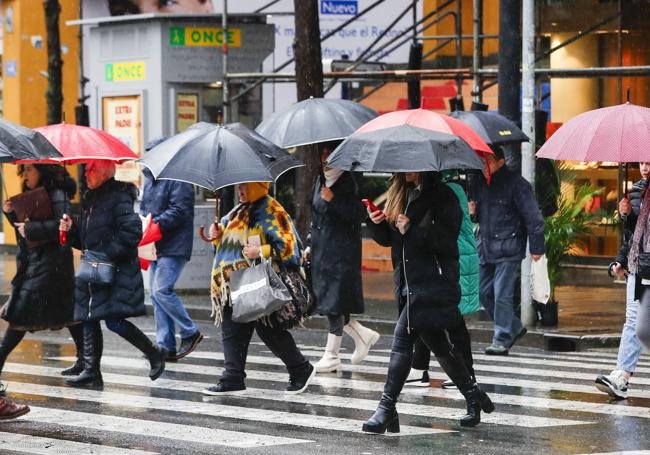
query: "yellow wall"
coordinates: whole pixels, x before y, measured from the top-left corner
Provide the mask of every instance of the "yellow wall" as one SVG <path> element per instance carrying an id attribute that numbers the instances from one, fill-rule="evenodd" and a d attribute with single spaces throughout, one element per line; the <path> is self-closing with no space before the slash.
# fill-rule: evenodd
<path id="1" fill-rule="evenodd" d="M 564 122 L 581 113 L 599 107 L 599 83 L 597 78 L 568 79 L 554 78 L 551 82 L 551 93 L 552 121 L 557 122 Z M 579 68 L 599 66 L 598 55 L 598 40 L 596 35 L 590 35 L 554 52 L 551 56 L 551 68 Z M 553 47 L 569 38 L 572 34 L 552 34 L 551 39 L 551 46 Z"/>
<path id="2" fill-rule="evenodd" d="M 47 87 L 47 78 L 40 73 L 47 71 L 47 58 L 45 20 L 42 0 L 2 0 L 2 16 L 7 18 L 7 8 L 13 8 L 13 32 L 9 34 L 5 20 L 3 27 L 3 60 L 6 66 L 8 61 L 16 61 L 17 73 L 15 77 L 9 76 L 5 72 L 3 80 L 3 102 L 4 118 L 31 128 L 45 125 L 47 112 L 45 94 Z M 79 50 L 78 27 L 65 26 L 66 21 L 79 18 L 79 0 L 60 0 L 61 8 L 60 23 L 61 45 L 68 50 L 62 54 L 63 62 L 63 89 L 65 118 L 70 122 L 74 122 L 74 108 L 77 104 L 79 73 Z M 16 173 L 16 165 L 3 165 L 3 171 L 6 178 L 7 190 L 11 196 L 20 192 L 20 183 Z M 5 243 L 15 244 L 15 233 L 4 220 Z M 39 49 L 32 43 L 39 35 L 43 41 Z"/>

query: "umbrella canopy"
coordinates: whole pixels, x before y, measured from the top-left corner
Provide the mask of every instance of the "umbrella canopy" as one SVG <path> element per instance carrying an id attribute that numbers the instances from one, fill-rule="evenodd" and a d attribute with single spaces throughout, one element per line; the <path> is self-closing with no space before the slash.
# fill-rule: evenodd
<path id="1" fill-rule="evenodd" d="M 513 122 L 504 116 L 495 112 L 483 111 L 454 111 L 448 115 L 461 121 L 477 133 L 488 145 L 499 145 L 526 142 L 530 140 L 523 131 Z"/>
<path id="2" fill-rule="evenodd" d="M 620 105 L 593 110 L 581 114 L 571 119 L 556 131 L 537 153 L 537 157 L 558 160 L 588 161 L 631 162 L 645 162 L 650 161 L 650 109 L 628 103 Z"/>
<path id="3" fill-rule="evenodd" d="M 404 110 L 392 112 L 382 115 L 370 121 L 357 130 L 356 133 L 369 132 L 393 127 L 401 125 L 408 125 L 420 128 L 457 136 L 464 140 L 477 153 L 481 155 L 494 153 L 490 148 L 476 132 L 462 122 L 443 114 L 439 114 L 431 111 L 419 108 L 421 109 Z"/>
<path id="4" fill-rule="evenodd" d="M 239 122 L 222 126 L 201 122 L 159 144 L 145 154 L 141 161 L 152 173 L 156 179 L 166 179 L 188 182 L 215 191 L 226 186 L 247 182 L 274 182 L 282 173 L 304 165 L 283 149 L 272 143 Z"/>
<path id="5" fill-rule="evenodd" d="M 44 136 L 59 150 L 62 155 L 57 161 L 64 162 L 68 164 L 85 162 L 92 160 L 109 160 L 117 162 L 123 162 L 140 158 L 129 147 L 117 138 L 101 130 L 89 127 L 64 123 L 37 128 L 36 130 Z"/>
<path id="6" fill-rule="evenodd" d="M 43 161 L 61 157 L 61 154 L 43 135 L 36 131 L 5 120 L 0 120 L 0 162 L 17 162 L 21 163 Z"/>
<path id="7" fill-rule="evenodd" d="M 286 109 L 273 114 L 256 128 L 257 132 L 272 142 L 284 148 L 289 148 L 304 145 L 345 139 L 359 127 L 379 115 L 374 110 L 355 102 L 339 99 L 311 98 L 295 103 Z"/>
<path id="8" fill-rule="evenodd" d="M 483 169 L 483 161 L 471 147 L 458 136 L 412 126 L 407 124 L 366 132 L 357 132 L 344 141 L 330 156 L 328 160 L 329 167 L 350 171 L 377 172 L 413 172 L 436 171 L 455 169 Z"/>

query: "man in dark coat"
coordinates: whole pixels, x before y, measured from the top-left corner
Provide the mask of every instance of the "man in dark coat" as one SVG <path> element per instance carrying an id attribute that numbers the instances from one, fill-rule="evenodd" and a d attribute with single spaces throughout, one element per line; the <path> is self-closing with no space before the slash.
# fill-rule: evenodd
<path id="1" fill-rule="evenodd" d="M 365 358 L 369 350 L 379 339 L 378 333 L 361 325 L 356 319 L 351 319 L 350 314 L 363 314 L 364 308 L 361 269 L 362 246 L 361 241 L 361 222 L 366 218 L 366 211 L 359 197 L 357 185 L 351 173 L 328 168 L 325 162 L 337 144 L 327 143 L 321 158 L 323 169 L 323 175 L 319 177 L 314 187 L 312 203 L 312 220 L 309 243 L 310 247 L 312 285 L 316 300 L 318 313 L 328 316 L 329 326 L 328 338 L 324 356 L 314 365 L 317 372 L 329 372 L 339 370 L 341 366 L 339 354 L 343 331 L 352 337 L 355 343 L 355 350 L 351 358 L 351 363 L 358 364 Z"/>
<path id="2" fill-rule="evenodd" d="M 145 184 L 139 213 L 143 216 L 151 214 L 153 223 L 158 223 L 163 238 L 156 243 L 156 260 L 151 262 L 149 272 L 150 285 L 149 290 L 154 309 L 156 325 L 156 336 L 158 344 L 169 351 L 169 360 L 178 360 L 186 356 L 194 350 L 203 338 L 181 302 L 174 289 L 175 284 L 192 254 L 194 219 L 194 192 L 191 184 L 169 180 L 155 180 L 149 169 L 144 169 Z M 177 352 L 175 334 L 177 326 L 179 329 L 181 340 L 180 348 Z M 149 150 L 154 147 L 155 143 L 147 145 Z"/>
<path id="3" fill-rule="evenodd" d="M 73 221 L 69 217 L 61 220 L 59 229 L 69 232 L 69 241 L 74 248 L 103 255 L 115 269 L 112 285 L 93 283 L 77 277 L 75 295 L 75 320 L 84 321 L 84 369 L 79 376 L 65 380 L 68 385 L 80 387 L 99 387 L 103 385 L 100 369 L 100 362 L 103 346 L 100 321 L 104 320 L 108 328 L 122 337 L 146 355 L 151 365 L 150 378 L 155 381 L 164 371 L 167 351 L 155 344 L 140 330 L 125 318 L 145 315 L 144 289 L 137 248 L 142 236 L 142 222 L 133 207 L 138 194 L 135 185 L 115 180 L 115 163 L 97 159 L 87 164 L 85 173 L 88 189 L 83 199 L 81 218 Z"/>
<path id="4" fill-rule="evenodd" d="M 486 348 L 485 353 L 491 355 L 507 355 L 510 349 L 527 331 L 518 317 L 514 313 L 513 303 L 517 271 L 521 261 L 526 255 L 526 245 L 528 240 L 533 260 L 539 260 L 544 253 L 544 221 L 531 185 L 523 177 L 512 172 L 507 168 L 502 150 L 495 147 L 495 155 L 489 155 L 484 173 L 485 178 L 474 178 L 470 190 L 470 214 L 475 222 L 480 223 L 477 244 L 480 261 L 480 301 L 495 323 L 495 331 L 492 345 Z M 486 180 L 489 176 L 490 180 L 489 186 Z"/>

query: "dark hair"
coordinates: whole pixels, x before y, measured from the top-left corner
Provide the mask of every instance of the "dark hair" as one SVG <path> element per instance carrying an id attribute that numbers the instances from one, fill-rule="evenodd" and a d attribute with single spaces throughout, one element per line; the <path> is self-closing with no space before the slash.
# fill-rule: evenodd
<path id="1" fill-rule="evenodd" d="M 71 199 L 76 192 L 76 183 L 70 176 L 65 167 L 57 164 L 32 164 L 40 174 L 39 185 L 43 186 L 48 192 L 57 189 L 64 191 Z M 18 175 L 22 177 L 25 165 L 21 164 L 18 167 Z M 29 190 L 23 182 L 22 190 L 27 191 Z"/>
<path id="2" fill-rule="evenodd" d="M 505 159 L 505 155 L 503 150 L 500 146 L 494 145 L 490 145 L 490 147 L 494 153 L 496 159 L 499 160 Z"/>

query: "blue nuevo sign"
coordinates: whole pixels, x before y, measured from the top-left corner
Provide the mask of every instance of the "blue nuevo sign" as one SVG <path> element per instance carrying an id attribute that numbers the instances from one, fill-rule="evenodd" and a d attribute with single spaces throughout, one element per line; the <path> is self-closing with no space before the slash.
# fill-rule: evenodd
<path id="1" fill-rule="evenodd" d="M 326 15 L 358 15 L 358 0 L 321 0 L 320 5 L 321 6 L 320 10 L 321 14 Z"/>

